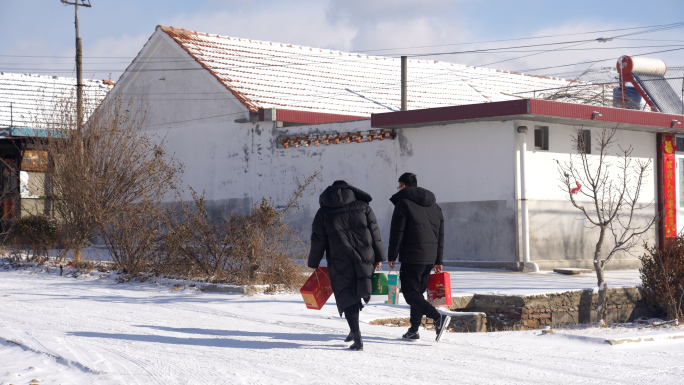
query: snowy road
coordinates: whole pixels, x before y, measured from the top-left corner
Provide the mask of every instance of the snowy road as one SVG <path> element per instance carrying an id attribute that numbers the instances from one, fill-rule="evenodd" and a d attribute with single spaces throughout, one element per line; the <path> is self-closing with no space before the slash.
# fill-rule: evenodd
<path id="1" fill-rule="evenodd" d="M 43 384 L 323 384 L 414 384 L 442 380 L 462 384 L 548 384 L 552 383 L 595 384 L 681 384 L 684 373 L 684 340 L 630 344 L 611 346 L 598 339 L 567 338 L 560 334 L 542 336 L 537 332 L 447 334 L 439 344 L 433 342 L 434 332 L 422 331 L 423 340 L 416 343 L 403 342 L 399 338 L 404 329 L 368 325 L 370 319 L 408 314 L 407 308 L 387 306 L 376 300 L 362 312 L 363 352 L 350 352 L 342 340 L 347 332 L 346 322 L 338 316 L 332 301 L 319 312 L 305 309 L 298 295 L 284 294 L 244 297 L 240 295 L 204 293 L 192 288 L 173 290 L 168 286 L 135 283 L 117 284 L 113 279 L 82 276 L 77 279 L 27 271 L 0 271 L 0 384 L 27 384 L 36 377 Z"/>

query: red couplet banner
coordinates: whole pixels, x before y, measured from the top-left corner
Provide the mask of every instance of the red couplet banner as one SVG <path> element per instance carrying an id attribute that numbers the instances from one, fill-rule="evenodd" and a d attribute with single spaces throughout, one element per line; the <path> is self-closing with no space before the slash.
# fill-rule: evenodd
<path id="1" fill-rule="evenodd" d="M 677 236 L 676 213 L 676 190 L 675 167 L 675 150 L 677 149 L 674 136 L 670 134 L 659 134 L 661 140 L 660 149 L 660 168 L 662 171 L 660 183 L 662 183 L 660 190 L 662 195 L 660 198 L 662 202 L 659 206 L 662 215 L 661 224 L 663 241 L 666 243 Z"/>

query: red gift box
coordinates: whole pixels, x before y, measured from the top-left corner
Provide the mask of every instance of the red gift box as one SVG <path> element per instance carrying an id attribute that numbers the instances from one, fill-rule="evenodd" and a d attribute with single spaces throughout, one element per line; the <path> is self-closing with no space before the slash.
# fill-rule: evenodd
<path id="1" fill-rule="evenodd" d="M 427 292 L 428 296 L 427 300 L 434 306 L 452 306 L 451 287 L 450 277 L 449 273 L 443 272 L 436 274 L 431 274 L 429 277 Z"/>
<path id="2" fill-rule="evenodd" d="M 301 293 L 307 308 L 312 309 L 320 310 L 332 294 L 333 293 L 328 273 L 328 269 L 325 267 L 318 267 L 307 280 L 300 290 Z"/>

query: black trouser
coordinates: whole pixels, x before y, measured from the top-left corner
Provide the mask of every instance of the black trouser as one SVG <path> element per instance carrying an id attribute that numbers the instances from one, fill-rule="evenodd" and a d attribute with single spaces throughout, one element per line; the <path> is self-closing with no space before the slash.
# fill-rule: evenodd
<path id="1" fill-rule="evenodd" d="M 401 289 L 406 302 L 410 305 L 410 320 L 411 326 L 410 331 L 417 332 L 419 328 L 423 315 L 436 320 L 440 317 L 440 313 L 424 298 L 423 294 L 427 289 L 429 278 L 433 265 L 411 264 L 401 263 L 400 274 Z"/>
<path id="2" fill-rule="evenodd" d="M 359 319 L 360 303 L 351 305 L 344 310 L 344 314 L 350 328 L 350 332 L 357 333 L 360 331 L 359 324 Z"/>

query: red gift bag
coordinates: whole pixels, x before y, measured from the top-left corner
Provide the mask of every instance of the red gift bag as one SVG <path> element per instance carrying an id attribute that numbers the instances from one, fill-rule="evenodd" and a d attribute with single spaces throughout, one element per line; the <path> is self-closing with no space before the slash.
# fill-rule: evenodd
<path id="1" fill-rule="evenodd" d="M 452 306 L 451 287 L 450 277 L 449 273 L 443 272 L 436 274 L 431 274 L 429 277 L 428 288 L 427 290 L 428 296 L 427 300 L 434 306 Z"/>
<path id="2" fill-rule="evenodd" d="M 332 294 L 333 293 L 328 273 L 328 269 L 325 267 L 318 267 L 307 280 L 300 290 L 307 308 L 312 309 L 320 310 Z"/>

